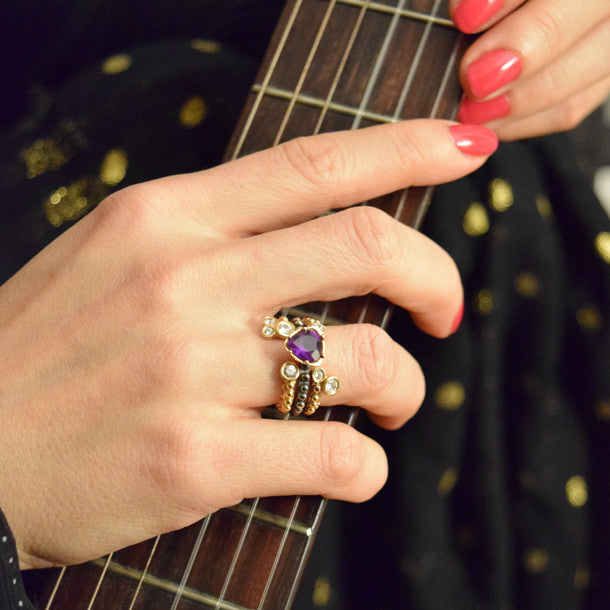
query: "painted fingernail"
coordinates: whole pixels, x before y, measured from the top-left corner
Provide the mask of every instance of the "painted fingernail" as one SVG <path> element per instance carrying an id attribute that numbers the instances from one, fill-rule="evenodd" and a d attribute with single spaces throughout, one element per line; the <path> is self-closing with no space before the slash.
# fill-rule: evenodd
<path id="1" fill-rule="evenodd" d="M 449 129 L 457 147 L 463 152 L 470 155 L 490 155 L 498 148 L 498 139 L 495 133 L 489 129 L 480 125 L 470 124 L 453 125 Z"/>
<path id="2" fill-rule="evenodd" d="M 466 70 L 466 77 L 471 91 L 475 98 L 484 98 L 516 79 L 520 74 L 522 70 L 522 65 L 518 56 L 514 53 L 510 51 L 500 49 L 486 53 L 478 59 L 470 64 Z"/>
<path id="3" fill-rule="evenodd" d="M 462 0 L 454 11 L 453 15 L 453 19 L 458 28 L 465 33 L 473 33 L 483 25 L 497 13 L 504 3 L 504 0 Z"/>
<path id="4" fill-rule="evenodd" d="M 455 318 L 451 328 L 451 334 L 455 334 L 459 328 L 461 324 L 463 318 L 464 310 L 464 303 L 463 300 L 460 308 Z"/>
<path id="5" fill-rule="evenodd" d="M 501 95 L 487 101 L 480 102 L 464 96 L 460 104 L 457 115 L 457 120 L 463 123 L 483 124 L 493 120 L 505 117 L 510 113 L 511 109 L 510 101 L 506 95 Z"/>

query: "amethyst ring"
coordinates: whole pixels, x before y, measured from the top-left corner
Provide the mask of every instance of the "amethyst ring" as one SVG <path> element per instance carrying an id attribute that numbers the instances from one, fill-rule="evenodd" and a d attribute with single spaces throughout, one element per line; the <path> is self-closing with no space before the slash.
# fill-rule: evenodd
<path id="1" fill-rule="evenodd" d="M 283 413 L 312 415 L 320 405 L 320 396 L 322 392 L 329 395 L 335 395 L 339 389 L 339 379 L 334 376 L 327 376 L 321 365 L 324 356 L 326 328 L 316 319 L 295 317 L 291 319 L 285 316 L 278 318 L 269 315 L 263 319 L 262 336 L 267 339 L 276 338 L 283 339 L 285 348 L 293 359 L 282 364 L 280 374 L 283 380 L 282 392 L 276 407 Z"/>

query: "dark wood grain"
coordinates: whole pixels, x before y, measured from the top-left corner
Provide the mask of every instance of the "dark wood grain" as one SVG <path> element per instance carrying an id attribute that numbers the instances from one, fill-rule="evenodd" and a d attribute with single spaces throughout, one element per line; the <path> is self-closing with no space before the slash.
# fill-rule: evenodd
<path id="1" fill-rule="evenodd" d="M 383 0 L 370 4 L 362 17 L 363 2 L 344 0 L 334 4 L 326 0 L 292 0 L 287 4 L 226 155 L 227 159 L 257 151 L 293 137 L 312 134 L 321 121 L 321 131 L 348 129 L 415 117 L 451 118 L 460 96 L 456 68 L 465 42 L 448 23 L 448 0 Z M 63 575 L 53 569 L 29 591 L 41 608 L 65 609 L 96 608 L 258 608 L 287 608 L 291 604 L 326 503 L 317 497 L 247 499 L 240 506 L 215 513 L 203 523 L 160 537 L 158 541 L 147 541 L 116 553 L 112 557 L 67 569 Z M 378 297 L 351 298 L 329 305 L 326 315 L 343 322 L 365 321 L 380 325 L 387 323 L 390 312 L 388 304 Z M 418 226 L 429 200 L 431 189 L 415 188 L 369 202 L 412 226 Z M 354 423 L 358 411 L 352 408 L 338 407 L 317 412 L 316 417 Z M 327 14 L 331 14 L 305 79 L 300 78 L 320 27 Z M 337 73 L 356 24 L 360 24 L 341 74 Z M 324 304 L 307 304 L 307 310 L 317 314 L 323 313 Z M 442 21 L 429 24 L 427 17 L 438 3 L 436 15 Z M 292 18 L 293 22 L 280 55 L 276 53 Z M 407 95 L 400 101 L 407 78 L 413 79 Z M 183 585 L 183 594 L 176 601 L 176 591 Z M 333 88 L 332 103 L 323 111 Z M 226 577 L 234 561 L 232 578 Z M 404 12 L 395 16 L 397 7 Z"/>

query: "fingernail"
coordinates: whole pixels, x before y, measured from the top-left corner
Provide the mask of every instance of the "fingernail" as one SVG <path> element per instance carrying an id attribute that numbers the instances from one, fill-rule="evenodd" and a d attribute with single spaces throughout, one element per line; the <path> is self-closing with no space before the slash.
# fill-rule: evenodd
<path id="1" fill-rule="evenodd" d="M 483 124 L 493 120 L 502 118 L 506 116 L 510 113 L 511 109 L 510 101 L 506 95 L 501 95 L 487 101 L 480 102 L 464 96 L 460 104 L 457 115 L 457 120 L 463 123 Z"/>
<path id="2" fill-rule="evenodd" d="M 498 139 L 495 133 L 489 129 L 480 125 L 468 124 L 450 126 L 449 129 L 457 147 L 463 152 L 470 155 L 490 155 L 497 149 L 498 143 Z"/>
<path id="3" fill-rule="evenodd" d="M 454 11 L 453 15 L 453 19 L 458 28 L 465 33 L 472 33 L 487 22 L 502 7 L 504 0 L 462 0 Z"/>
<path id="4" fill-rule="evenodd" d="M 463 318 L 464 310 L 464 303 L 462 300 L 462 303 L 452 325 L 451 332 L 450 330 L 451 334 L 455 334 L 459 328 L 461 324 Z"/>
<path id="5" fill-rule="evenodd" d="M 466 77 L 473 95 L 477 98 L 484 98 L 516 79 L 520 75 L 522 68 L 521 61 L 517 55 L 509 51 L 499 49 L 487 53 L 469 65 L 466 71 Z"/>

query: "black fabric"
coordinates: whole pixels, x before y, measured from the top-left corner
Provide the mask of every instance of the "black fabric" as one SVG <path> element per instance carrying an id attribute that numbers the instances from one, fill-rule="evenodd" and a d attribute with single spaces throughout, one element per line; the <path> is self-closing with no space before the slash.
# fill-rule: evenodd
<path id="1" fill-rule="evenodd" d="M 373 428 L 362 416 L 361 427 L 387 447 L 391 479 L 376 499 L 359 506 L 333 503 L 313 552 L 296 607 L 453 609 L 460 608 L 597 608 L 609 606 L 608 429 L 610 420 L 609 351 L 610 266 L 599 248 L 599 236 L 610 232 L 609 221 L 575 167 L 575 154 L 567 137 L 557 136 L 503 146 L 477 174 L 438 189 L 423 229 L 453 255 L 463 276 L 466 293 L 465 318 L 459 333 L 444 342 L 421 335 L 404 312 L 396 312 L 390 331 L 418 358 L 427 376 L 428 396 L 419 414 L 401 431 L 389 433 Z M 13 3 L 6 12 L 11 53 L 2 55 L 0 73 L 16 85 L 2 90 L 4 127 L 0 133 L 0 273 L 3 281 L 111 191 L 143 180 L 217 164 L 277 15 L 280 2 L 229 2 L 127 3 L 88 1 L 43 6 L 34 21 L 31 3 Z M 15 608 L 11 567 L 0 550 L 0 608 Z M 104 175 L 103 164 L 114 157 L 126 171 L 116 184 Z M 103 71 L 106 58 L 125 53 L 128 64 Z"/>

